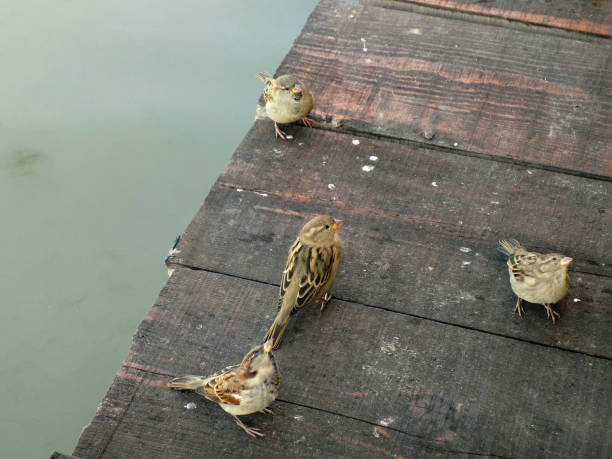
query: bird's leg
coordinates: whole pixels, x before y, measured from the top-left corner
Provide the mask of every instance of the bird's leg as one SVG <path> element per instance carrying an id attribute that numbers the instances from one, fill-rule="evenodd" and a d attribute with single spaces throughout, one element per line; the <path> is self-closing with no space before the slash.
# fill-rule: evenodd
<path id="1" fill-rule="evenodd" d="M 546 307 L 547 313 L 547 318 L 551 318 L 553 322 L 554 324 L 555 322 L 555 316 L 558 317 L 560 317 L 559 313 L 553 310 L 550 304 L 544 304 L 545 309 Z"/>
<path id="2" fill-rule="evenodd" d="M 306 117 L 305 117 L 301 120 L 306 127 L 312 128 L 312 120 Z"/>
<path id="3" fill-rule="evenodd" d="M 237 416 L 233 415 L 232 416 L 237 424 L 239 426 L 249 435 L 254 438 L 261 437 L 265 436 L 264 435 L 259 429 L 253 427 L 249 427 L 244 424 Z"/>
<path id="4" fill-rule="evenodd" d="M 523 317 L 524 315 L 524 310 L 522 305 L 522 301 L 524 301 L 520 298 L 518 298 L 517 301 L 514 311 L 519 313 L 520 317 Z"/>
<path id="5" fill-rule="evenodd" d="M 328 303 L 331 302 L 332 298 L 332 296 L 328 293 L 324 293 L 326 294 L 322 297 L 321 304 L 321 314 L 323 313 Z"/>
<path id="6" fill-rule="evenodd" d="M 259 411 L 262 413 L 265 414 L 273 415 L 275 414 L 272 410 L 268 408 L 265 408 Z"/>
<path id="7" fill-rule="evenodd" d="M 281 139 L 286 140 L 287 138 L 286 133 L 281 130 L 276 121 L 274 124 L 275 129 L 275 133 L 276 137 L 281 137 Z"/>

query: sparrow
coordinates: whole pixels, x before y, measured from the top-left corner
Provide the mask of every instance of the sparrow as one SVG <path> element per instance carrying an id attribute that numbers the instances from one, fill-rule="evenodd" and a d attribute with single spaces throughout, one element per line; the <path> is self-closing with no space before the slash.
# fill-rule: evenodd
<path id="1" fill-rule="evenodd" d="M 337 230 L 343 225 L 345 221 L 336 221 L 332 216 L 319 216 L 305 224 L 290 249 L 280 286 L 277 316 L 265 336 L 264 340 L 274 339 L 274 348 L 278 347 L 283 334 L 291 316 L 299 309 L 304 307 L 313 302 L 322 301 L 321 313 L 331 300 L 329 291 L 337 275 L 341 259 L 342 245 Z"/>
<path id="2" fill-rule="evenodd" d="M 278 123 L 291 123 L 300 120 L 308 127 L 312 127 L 311 121 L 307 117 L 313 106 L 313 99 L 311 94 L 303 83 L 302 83 L 295 77 L 291 75 L 282 75 L 275 79 L 267 72 L 261 72 L 256 75 L 266 86 L 263 93 L 267 114 L 274 122 L 276 136 L 286 140 L 286 133 L 279 128 Z"/>
<path id="3" fill-rule="evenodd" d="M 561 300 L 567 293 L 569 286 L 568 268 L 573 259 L 558 253 L 541 254 L 527 251 L 516 239 L 500 240 L 498 250 L 509 256 L 507 263 L 512 290 L 518 297 L 515 310 L 522 317 L 524 313 L 522 301 L 541 304 L 546 308 L 548 318 L 555 322 L 555 316 L 559 317 L 558 313 L 552 309 L 551 305 Z"/>
<path id="4" fill-rule="evenodd" d="M 272 414 L 268 407 L 277 397 L 281 387 L 282 379 L 279 368 L 272 353 L 272 341 L 268 341 L 251 349 L 245 356 L 239 365 L 230 366 L 210 376 L 185 375 L 174 379 L 168 383 L 168 387 L 183 390 L 192 390 L 209 400 L 216 403 L 233 417 L 236 423 L 250 436 L 256 438 L 264 435 L 259 429 L 246 426 L 237 416 L 259 412 Z"/>

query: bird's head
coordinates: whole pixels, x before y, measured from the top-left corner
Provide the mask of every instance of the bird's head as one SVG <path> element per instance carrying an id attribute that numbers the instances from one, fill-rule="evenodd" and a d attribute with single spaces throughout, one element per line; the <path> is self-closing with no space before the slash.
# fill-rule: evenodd
<path id="1" fill-rule="evenodd" d="M 317 246 L 332 246 L 337 237 L 337 231 L 344 223 L 344 221 L 339 221 L 330 216 L 319 216 L 309 221 L 301 230 L 299 236 L 300 240 L 308 245 Z"/>

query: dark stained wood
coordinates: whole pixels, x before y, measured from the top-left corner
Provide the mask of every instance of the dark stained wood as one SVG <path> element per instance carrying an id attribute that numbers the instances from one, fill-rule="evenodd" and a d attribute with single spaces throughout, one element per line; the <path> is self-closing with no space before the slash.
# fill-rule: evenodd
<path id="1" fill-rule="evenodd" d="M 322 0 L 277 72 L 297 74 L 314 91 L 314 114 L 345 118 L 344 129 L 428 143 L 452 149 L 534 163 L 598 177 L 612 178 L 612 78 L 612 48 L 609 40 L 580 41 L 575 39 L 487 25 L 476 25 L 466 21 L 328 0 Z"/>
<path id="2" fill-rule="evenodd" d="M 149 458 L 272 457 L 286 457 L 289 453 L 297 457 L 393 457 L 397 458 L 422 457 L 456 457 L 444 449 L 393 430 L 318 410 L 278 401 L 273 405 L 275 416 L 267 416 L 259 414 L 243 417 L 244 422 L 264 430 L 266 437 L 255 441 L 247 437 L 221 409 L 192 394 L 172 392 L 160 385 L 162 379 L 154 379 L 149 373 L 128 369 L 124 375 L 125 391 L 112 396 L 134 399 L 103 454 L 95 457 L 124 458 Z M 185 409 L 183 405 L 193 401 L 198 405 L 194 410 Z M 96 425 L 95 435 L 106 433 Z M 84 444 L 84 451 L 91 452 L 90 448 Z"/>
<path id="3" fill-rule="evenodd" d="M 388 3 L 401 3 L 414 4 L 454 11 L 459 11 L 478 15 L 502 18 L 526 23 L 604 36 L 612 36 L 612 6 L 608 0 L 558 0 L 554 1 L 546 0 L 530 0 L 526 1 L 506 0 L 472 0 L 468 1 L 446 0 L 395 0 Z"/>
<path id="4" fill-rule="evenodd" d="M 609 39 L 481 19 L 462 13 L 440 16 L 325 0 L 321 1 L 277 73 L 296 73 L 315 93 L 315 115 L 345 120 L 340 128 L 287 126 L 293 141 L 275 140 L 270 120 L 257 120 L 190 224 L 167 263 L 176 270 L 134 336 L 133 346 L 90 425 L 83 432 L 73 454 L 86 458 L 253 457 L 597 457 L 611 449 L 612 311 L 612 59 Z M 332 291 L 336 297 L 322 316 L 314 305 L 295 315 L 276 354 L 285 380 L 272 417 L 256 413 L 243 419 L 266 432 L 264 439 L 251 440 L 222 409 L 194 394 L 168 390 L 168 379 L 182 373 L 208 374 L 240 360 L 250 347 L 261 340 L 275 316 L 279 282 L 288 249 L 305 221 L 321 213 L 348 220 L 341 232 L 344 243 L 343 263 Z M 542 306 L 527 304 L 524 320 L 513 314 L 515 298 L 509 286 L 504 256 L 496 251 L 498 239 L 516 237 L 532 250 L 562 252 L 573 257 L 570 294 L 556 307 L 562 318 L 552 325 Z M 530 10 L 515 8 L 525 13 L 565 17 L 551 8 L 540 14 L 538 0 Z"/>
<path id="5" fill-rule="evenodd" d="M 394 428 L 334 415 L 333 410 L 315 409 L 289 402 L 277 401 L 273 406 L 276 415 L 272 417 L 257 414 L 245 417 L 245 421 L 264 430 L 266 439 L 254 441 L 248 438 L 220 408 L 194 394 L 173 391 L 165 387 L 170 377 L 182 372 L 209 372 L 241 359 L 245 350 L 262 337 L 268 320 L 265 316 L 266 305 L 274 293 L 274 288 L 221 275 L 178 269 L 163 290 L 157 303 L 136 332 L 132 349 L 93 421 L 85 430 L 76 449 L 90 457 L 209 457 L 223 454 L 233 457 L 260 457 L 267 451 L 271 457 L 284 457 L 288 444 L 295 455 L 304 454 L 311 457 L 371 457 L 375 455 L 397 457 L 413 457 L 417 453 L 426 457 L 447 457 L 449 449 L 403 433 Z M 198 405 L 196 410 L 187 410 L 183 406 L 192 401 Z M 284 386 L 293 384 L 289 375 L 284 372 Z M 228 305 L 228 295 L 235 300 Z"/>
<path id="6" fill-rule="evenodd" d="M 225 273 L 278 285 L 289 247 L 306 219 L 325 212 L 348 221 L 341 231 L 344 242 L 343 262 L 332 293 L 340 298 L 549 345 L 612 358 L 612 344 L 608 334 L 612 321 L 612 207 L 612 183 L 454 155 L 419 147 L 295 127 L 296 142 L 278 143 L 269 135 L 270 122 L 257 121 L 181 239 L 175 263 Z M 562 319 L 554 325 L 547 320 L 543 306 L 529 305 L 524 320 L 513 314 L 515 298 L 509 286 L 505 257 L 496 250 L 499 238 L 515 237 L 534 250 L 559 250 L 575 258 L 570 293 L 557 307 Z M 363 172 L 362 165 L 374 165 L 372 172 Z M 369 155 L 377 155 L 377 161 L 368 160 Z"/>
<path id="7" fill-rule="evenodd" d="M 269 133 L 270 121 L 257 121 L 238 148 L 216 186 L 255 191 L 288 200 L 330 206 L 338 212 L 348 212 L 372 218 L 391 217 L 408 221 L 426 227 L 429 232 L 442 233 L 456 239 L 475 240 L 495 247 L 500 238 L 514 237 L 538 250 L 549 250 L 553 247 L 576 258 L 575 268 L 580 271 L 612 275 L 612 183 L 478 158 L 458 156 L 419 145 L 395 143 L 381 140 L 296 127 L 290 128 L 297 136 L 297 141 L 279 144 Z M 363 166 L 373 167 L 370 172 L 364 171 Z M 389 237 L 395 232 L 391 226 Z"/>
<path id="8" fill-rule="evenodd" d="M 251 441 L 221 409 L 194 394 L 171 391 L 164 386 L 171 377 L 184 372 L 210 372 L 235 361 L 262 337 L 271 321 L 277 288 L 228 276 L 179 268 L 162 291 L 160 297 L 137 331 L 131 351 L 91 425 L 84 432 L 74 453 L 86 457 L 208 457 L 220 454 L 235 457 L 281 457 L 290 455 L 314 457 L 404 457 L 473 454 L 525 457 L 585 457 L 612 447 L 609 390 L 612 362 L 605 360 L 424 320 L 363 305 L 336 301 L 322 317 L 316 308 L 308 308 L 297 315 L 277 356 L 285 380 L 273 417 L 255 414 L 244 420 L 265 430 L 266 438 Z M 198 409 L 188 411 L 183 405 L 193 401 Z"/>

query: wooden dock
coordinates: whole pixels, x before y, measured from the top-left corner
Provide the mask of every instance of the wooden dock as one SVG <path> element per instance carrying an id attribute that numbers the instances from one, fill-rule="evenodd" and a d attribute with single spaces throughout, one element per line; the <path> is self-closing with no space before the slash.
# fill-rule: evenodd
<path id="1" fill-rule="evenodd" d="M 91 423 L 84 429 L 73 454 L 83 458 L 265 457 L 561 457 L 576 458 L 603 457 L 612 451 L 612 26 L 612 7 L 609 2 L 547 1 L 520 2 L 431 0 L 345 2 L 324 0 L 316 8 L 276 74 L 295 73 L 315 94 L 314 118 L 344 121 L 340 128 L 288 126 L 293 141 L 275 140 L 271 120 L 257 119 L 183 235 L 170 262 L 176 269 L 136 333 L 132 348 Z M 165 386 L 171 377 L 184 373 L 208 374 L 240 360 L 249 347 L 259 342 L 274 318 L 280 278 L 289 247 L 307 218 L 324 213 L 348 221 L 341 231 L 345 251 L 331 302 L 322 316 L 314 305 L 296 314 L 276 355 L 285 381 L 272 416 L 253 414 L 243 421 L 264 431 L 264 439 L 250 439 L 220 408 L 193 393 L 171 391 Z M 514 237 L 535 251 L 558 251 L 573 257 L 570 294 L 555 307 L 562 317 L 553 325 L 542 306 L 527 304 L 524 319 L 513 313 L 515 298 L 509 286 L 504 256 L 495 250 L 499 239 Z"/>

